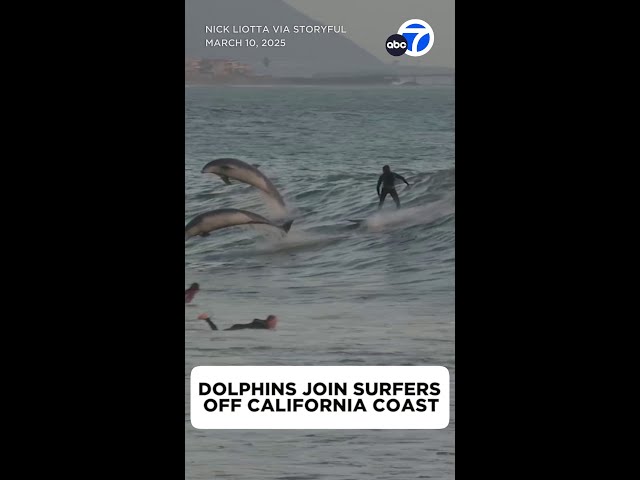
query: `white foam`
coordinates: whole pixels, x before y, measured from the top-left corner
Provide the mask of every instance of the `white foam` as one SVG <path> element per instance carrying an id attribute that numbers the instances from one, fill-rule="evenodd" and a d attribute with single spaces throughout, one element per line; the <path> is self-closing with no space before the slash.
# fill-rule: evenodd
<path id="1" fill-rule="evenodd" d="M 367 218 L 363 224 L 368 231 L 374 232 L 383 231 L 390 228 L 405 227 L 430 223 L 438 219 L 455 212 L 455 206 L 449 197 L 425 206 L 421 206 L 378 212 Z"/>

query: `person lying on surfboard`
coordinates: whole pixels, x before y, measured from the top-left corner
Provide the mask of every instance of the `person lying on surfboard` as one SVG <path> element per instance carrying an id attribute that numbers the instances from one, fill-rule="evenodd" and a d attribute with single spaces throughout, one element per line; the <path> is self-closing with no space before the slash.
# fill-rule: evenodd
<path id="1" fill-rule="evenodd" d="M 405 178 L 398 174 L 391 171 L 389 166 L 385 165 L 383 168 L 383 172 L 380 176 L 377 185 L 377 191 L 379 199 L 378 211 L 381 208 L 386 198 L 387 194 L 391 195 L 398 209 L 400 208 L 400 201 L 395 186 L 395 179 L 398 179 L 402 181 L 408 186 L 410 185 Z M 382 184 L 382 192 L 379 190 Z"/>
<path id="2" fill-rule="evenodd" d="M 278 317 L 274 315 L 270 315 L 265 319 L 255 319 L 251 322 L 246 324 L 236 324 L 224 330 L 256 329 L 261 329 L 274 330 L 278 322 Z M 197 318 L 206 322 L 212 330 L 218 330 L 217 326 L 211 321 L 210 316 L 206 313 L 201 313 Z"/>
<path id="3" fill-rule="evenodd" d="M 267 319 L 255 319 L 251 322 L 246 324 L 236 324 L 224 330 L 256 329 L 262 329 L 275 330 L 278 320 L 278 318 L 274 315 L 268 315 Z"/>

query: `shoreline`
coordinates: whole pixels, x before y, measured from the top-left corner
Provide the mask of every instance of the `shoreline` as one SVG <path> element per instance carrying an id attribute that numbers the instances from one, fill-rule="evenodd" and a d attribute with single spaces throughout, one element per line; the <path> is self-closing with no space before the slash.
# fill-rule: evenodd
<path id="1" fill-rule="evenodd" d="M 280 77 L 262 76 L 258 77 L 246 76 L 227 77 L 216 80 L 205 76 L 189 75 L 185 76 L 185 85 L 190 86 L 413 86 L 432 85 L 429 81 L 422 83 L 417 79 L 449 79 L 452 85 L 455 81 L 455 75 L 447 74 L 435 74 L 431 75 L 414 76 L 382 75 L 347 76 L 317 77 Z M 408 79 L 402 81 L 403 77 Z"/>

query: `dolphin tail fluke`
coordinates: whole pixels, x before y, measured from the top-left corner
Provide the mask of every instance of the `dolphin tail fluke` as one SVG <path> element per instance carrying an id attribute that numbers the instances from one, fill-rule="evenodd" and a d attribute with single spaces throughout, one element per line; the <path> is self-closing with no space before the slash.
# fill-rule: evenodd
<path id="1" fill-rule="evenodd" d="M 287 233 L 288 233 L 294 221 L 295 220 L 290 220 L 282 225 L 282 229 Z"/>

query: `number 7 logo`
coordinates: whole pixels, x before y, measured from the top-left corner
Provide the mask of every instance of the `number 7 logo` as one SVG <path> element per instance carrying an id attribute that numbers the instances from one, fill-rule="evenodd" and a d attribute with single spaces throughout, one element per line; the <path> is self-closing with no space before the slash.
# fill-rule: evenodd
<path id="1" fill-rule="evenodd" d="M 424 21 L 419 19 L 411 19 L 402 24 L 397 33 L 407 39 L 408 47 L 405 53 L 406 55 L 416 57 L 424 55 L 433 47 L 434 41 L 434 32 L 430 25 Z"/>

